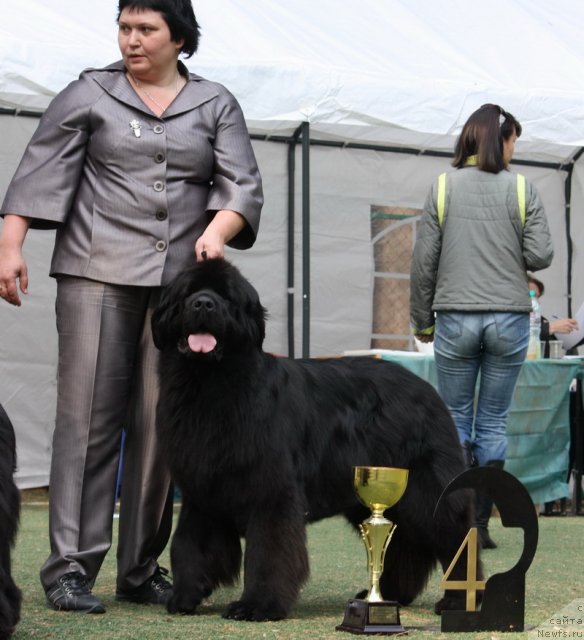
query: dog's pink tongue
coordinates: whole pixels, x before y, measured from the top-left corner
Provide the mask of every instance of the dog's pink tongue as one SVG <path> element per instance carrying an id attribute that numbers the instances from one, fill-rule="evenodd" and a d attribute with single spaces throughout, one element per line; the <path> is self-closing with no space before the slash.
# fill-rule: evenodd
<path id="1" fill-rule="evenodd" d="M 217 342 L 215 337 L 208 333 L 204 333 L 200 334 L 193 334 L 189 335 L 188 340 L 189 347 L 193 352 L 208 353 L 212 351 L 216 346 Z"/>

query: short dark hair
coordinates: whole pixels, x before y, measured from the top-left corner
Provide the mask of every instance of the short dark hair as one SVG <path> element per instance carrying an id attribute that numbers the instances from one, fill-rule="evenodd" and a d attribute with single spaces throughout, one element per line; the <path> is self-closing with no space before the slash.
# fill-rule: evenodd
<path id="1" fill-rule="evenodd" d="M 200 35 L 200 27 L 196 19 L 192 5 L 190 0 L 119 0 L 117 22 L 123 10 L 127 8 L 138 11 L 148 9 L 161 13 L 169 28 L 173 43 L 185 39 L 181 51 L 188 59 L 197 51 Z"/>
<path id="2" fill-rule="evenodd" d="M 455 153 L 452 165 L 461 169 L 467 162 L 469 156 L 477 155 L 479 169 L 493 173 L 498 173 L 505 168 L 503 153 L 503 141 L 509 139 L 514 133 L 519 137 L 523 129 L 514 116 L 497 105 L 493 104 L 485 104 L 473 113 L 467 120 L 455 145 Z"/>
<path id="3" fill-rule="evenodd" d="M 532 273 L 528 272 L 527 273 L 528 279 L 528 283 L 532 283 L 532 284 L 536 285 L 539 291 L 539 297 L 543 296 L 545 290 L 544 283 L 540 280 L 535 277 Z"/>

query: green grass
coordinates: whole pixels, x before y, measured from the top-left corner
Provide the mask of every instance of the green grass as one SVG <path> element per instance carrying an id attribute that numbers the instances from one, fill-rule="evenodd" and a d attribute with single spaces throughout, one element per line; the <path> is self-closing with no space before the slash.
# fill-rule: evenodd
<path id="1" fill-rule="evenodd" d="M 107 609 L 106 615 L 88 615 L 53 611 L 47 607 L 38 578 L 38 570 L 48 552 L 46 505 L 24 503 L 20 531 L 14 555 L 14 576 L 23 592 L 22 619 L 13 640 L 46 639 L 91 640 L 130 639 L 135 640 L 210 639 L 297 640 L 353 637 L 334 629 L 342 621 L 346 601 L 367 584 L 366 557 L 364 545 L 343 520 L 336 518 L 313 525 L 308 530 L 311 576 L 289 618 L 275 623 L 252 623 L 227 621 L 220 617 L 227 603 L 238 596 L 240 588 L 218 590 L 196 616 L 171 616 L 161 607 L 135 605 L 115 602 L 115 548 L 110 551 L 94 588 Z M 526 628 L 537 625 L 573 600 L 584 597 L 584 518 L 576 517 L 539 518 L 540 540 L 536 557 L 527 575 Z M 432 613 L 433 604 L 440 597 L 439 576 L 437 571 L 428 587 L 412 606 L 401 608 L 401 623 L 406 627 L 425 627 L 420 630 L 408 630 L 409 637 L 460 640 L 474 639 L 483 640 L 526 638 L 526 633 L 485 632 L 467 634 L 441 633 L 439 617 Z M 492 518 L 491 533 L 499 545 L 499 549 L 483 553 L 483 558 L 488 575 L 508 569 L 517 561 L 521 552 L 521 530 L 502 528 L 499 518 Z M 167 554 L 161 558 L 161 564 L 168 566 Z"/>

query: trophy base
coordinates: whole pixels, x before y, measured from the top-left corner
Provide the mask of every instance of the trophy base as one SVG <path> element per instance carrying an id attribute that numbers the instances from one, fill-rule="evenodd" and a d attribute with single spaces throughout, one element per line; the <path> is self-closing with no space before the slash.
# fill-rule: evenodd
<path id="1" fill-rule="evenodd" d="M 400 633 L 405 634 L 405 629 L 400 622 L 398 603 L 392 601 L 370 602 L 359 599 L 350 599 L 347 604 L 344 619 L 342 624 L 336 626 L 336 630 L 340 631 L 344 631 L 355 634 L 368 634 L 391 635 Z"/>

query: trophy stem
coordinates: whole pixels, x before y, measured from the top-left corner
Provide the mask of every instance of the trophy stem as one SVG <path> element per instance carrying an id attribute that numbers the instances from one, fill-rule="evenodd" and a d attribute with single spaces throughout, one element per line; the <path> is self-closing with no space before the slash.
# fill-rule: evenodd
<path id="1" fill-rule="evenodd" d="M 392 536 L 396 528 L 394 524 L 383 516 L 383 509 L 374 509 L 372 516 L 360 525 L 361 534 L 366 547 L 367 552 L 370 584 L 368 594 L 365 600 L 369 602 L 383 602 L 384 600 L 381 594 L 379 584 L 380 578 L 383 571 L 385 555 Z"/>

